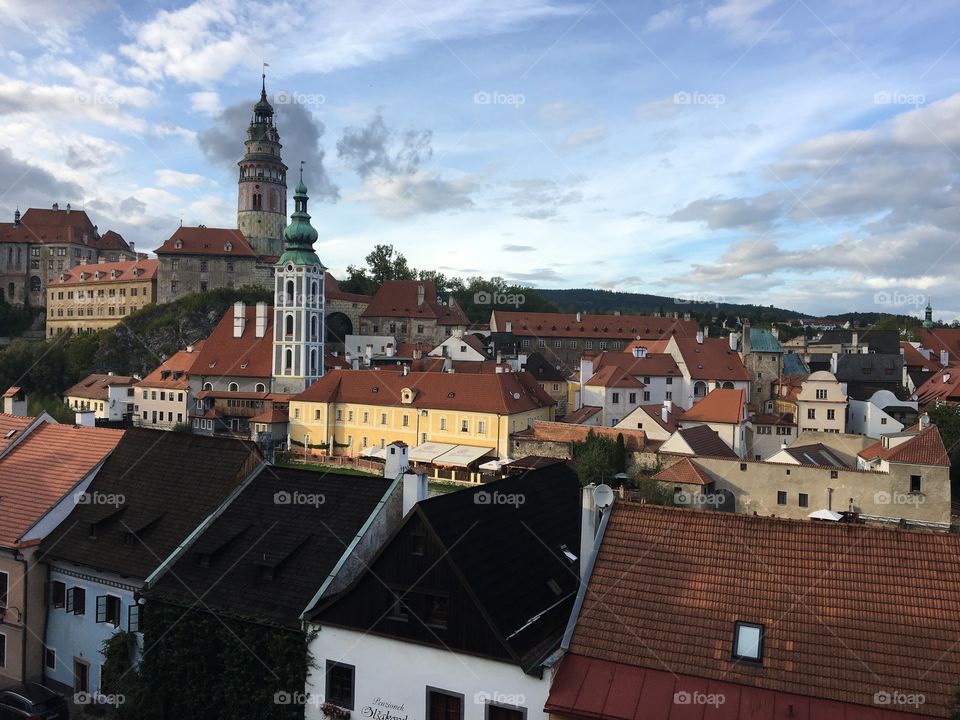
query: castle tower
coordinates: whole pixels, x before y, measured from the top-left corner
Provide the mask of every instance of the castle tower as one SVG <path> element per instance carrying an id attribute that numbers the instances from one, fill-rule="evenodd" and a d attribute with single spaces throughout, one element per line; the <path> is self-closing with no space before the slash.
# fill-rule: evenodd
<path id="1" fill-rule="evenodd" d="M 264 73 L 260 99 L 253 108 L 253 114 L 247 133 L 246 152 L 239 164 L 240 171 L 238 187 L 238 228 L 260 255 L 275 257 L 283 251 L 283 234 L 286 223 L 286 168 L 281 159 L 281 146 L 278 132 L 273 119 L 274 111 L 267 99 Z"/>
<path id="2" fill-rule="evenodd" d="M 300 180 L 295 189 L 295 208 L 289 224 L 283 233 L 284 251 L 275 268 L 275 281 L 273 363 L 274 391 L 280 393 L 299 393 L 324 374 L 324 329 L 325 325 L 324 290 L 325 268 L 312 247 L 319 233 L 312 227 L 307 209 L 307 189 L 303 182 L 301 162 Z"/>

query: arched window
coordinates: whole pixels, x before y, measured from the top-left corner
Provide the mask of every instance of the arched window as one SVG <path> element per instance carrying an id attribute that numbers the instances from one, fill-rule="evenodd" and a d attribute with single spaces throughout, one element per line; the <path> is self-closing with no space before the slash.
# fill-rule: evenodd
<path id="1" fill-rule="evenodd" d="M 311 375 L 317 375 L 317 354 L 316 350 L 311 350 L 310 363 Z"/>
<path id="2" fill-rule="evenodd" d="M 255 391 L 259 393 L 263 393 L 267 391 L 266 390 L 265 384 L 261 383 L 257 383 L 255 386 Z"/>
<path id="3" fill-rule="evenodd" d="M 316 316 L 311 317 L 311 341 L 316 341 L 318 338 L 318 321 Z"/>
<path id="4" fill-rule="evenodd" d="M 722 388 L 725 389 L 734 389 L 734 385 L 731 381 L 727 381 L 723 383 Z"/>
<path id="5" fill-rule="evenodd" d="M 294 280 L 288 280 L 286 283 L 286 304 L 293 304 L 294 300 L 295 290 Z"/>
<path id="6" fill-rule="evenodd" d="M 30 291 L 33 292 L 39 292 L 42 287 L 42 283 L 40 277 L 36 276 L 31 276 L 29 283 Z"/>
<path id="7" fill-rule="evenodd" d="M 701 398 L 705 396 L 707 392 L 707 386 L 705 382 L 701 381 L 697 381 L 694 386 L 694 397 Z"/>
<path id="8" fill-rule="evenodd" d="M 284 356 L 285 358 L 284 363 L 284 367 L 285 371 L 289 372 L 292 370 L 293 360 L 293 354 L 291 349 L 286 349 Z"/>
<path id="9" fill-rule="evenodd" d="M 212 391 L 213 389 L 212 383 L 208 382 L 207 382 L 203 384 L 202 389 L 205 391 Z"/>
<path id="10" fill-rule="evenodd" d="M 318 304 L 320 300 L 318 282 L 314 280 L 311 285 L 311 299 L 314 304 Z"/>
<path id="11" fill-rule="evenodd" d="M 233 392 L 237 392 L 239 391 L 239 387 L 238 383 L 234 382 L 230 382 L 228 386 L 228 391 Z"/>
<path id="12" fill-rule="evenodd" d="M 285 322 L 285 335 L 290 336 L 294 335 L 294 317 L 292 313 L 286 315 Z"/>
<path id="13" fill-rule="evenodd" d="M 252 197 L 252 206 L 254 210 L 262 209 L 262 193 L 254 193 Z"/>

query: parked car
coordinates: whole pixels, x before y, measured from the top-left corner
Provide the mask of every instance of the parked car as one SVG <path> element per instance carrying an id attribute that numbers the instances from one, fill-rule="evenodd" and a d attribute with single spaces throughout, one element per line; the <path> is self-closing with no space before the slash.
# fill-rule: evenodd
<path id="1" fill-rule="evenodd" d="M 0 690 L 0 720 L 69 720 L 69 707 L 64 696 L 36 683 L 27 683 L 20 686 Z"/>

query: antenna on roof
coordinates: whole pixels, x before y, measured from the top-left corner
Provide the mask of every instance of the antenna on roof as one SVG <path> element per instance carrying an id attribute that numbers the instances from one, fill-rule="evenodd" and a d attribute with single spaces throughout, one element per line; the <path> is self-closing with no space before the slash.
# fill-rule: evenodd
<path id="1" fill-rule="evenodd" d="M 182 229 L 183 225 L 183 216 L 181 212 L 180 219 L 180 226 Z"/>

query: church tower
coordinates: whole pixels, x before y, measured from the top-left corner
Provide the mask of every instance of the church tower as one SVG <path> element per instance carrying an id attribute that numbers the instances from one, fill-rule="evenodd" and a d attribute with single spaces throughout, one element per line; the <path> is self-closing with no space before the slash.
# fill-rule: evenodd
<path id="1" fill-rule="evenodd" d="M 282 236 L 286 223 L 286 168 L 281 159 L 281 146 L 277 129 L 274 123 L 274 111 L 267 99 L 264 73 L 260 99 L 253 108 L 253 115 L 247 131 L 246 152 L 239 164 L 240 171 L 238 187 L 238 228 L 259 254 L 272 257 L 280 255 L 283 250 Z"/>
<path id="2" fill-rule="evenodd" d="M 932 316 L 933 310 L 930 302 L 928 301 L 925 311 L 923 326 L 924 328 L 929 329 L 933 328 L 934 325 Z"/>
<path id="3" fill-rule="evenodd" d="M 275 268 L 274 331 L 273 354 L 273 390 L 279 393 L 300 393 L 324 374 L 324 329 L 325 325 L 324 288 L 325 268 L 312 247 L 319 233 L 312 227 L 307 209 L 307 189 L 303 182 L 301 162 L 300 180 L 295 189 L 295 208 L 289 224 L 283 232 L 284 250 Z"/>

